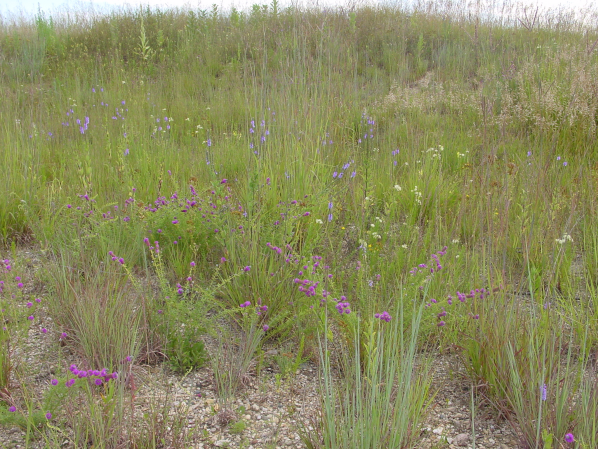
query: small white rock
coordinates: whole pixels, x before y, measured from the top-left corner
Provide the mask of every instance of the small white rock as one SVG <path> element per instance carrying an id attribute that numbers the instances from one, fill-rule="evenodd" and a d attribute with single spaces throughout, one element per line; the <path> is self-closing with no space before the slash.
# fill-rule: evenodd
<path id="1" fill-rule="evenodd" d="M 433 433 L 437 435 L 441 435 L 442 434 L 444 429 L 442 428 L 444 427 L 439 427 L 437 428 L 432 430 Z"/>
<path id="2" fill-rule="evenodd" d="M 455 444 L 458 446 L 467 446 L 467 445 L 469 441 L 470 437 L 468 434 L 462 433 L 463 434 L 458 434 L 455 438 Z"/>

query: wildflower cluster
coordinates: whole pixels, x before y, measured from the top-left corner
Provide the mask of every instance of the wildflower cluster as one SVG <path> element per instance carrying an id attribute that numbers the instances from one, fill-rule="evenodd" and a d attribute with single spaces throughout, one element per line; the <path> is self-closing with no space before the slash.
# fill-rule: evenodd
<path id="1" fill-rule="evenodd" d="M 266 125 L 266 121 L 261 119 L 259 131 L 258 129 L 256 133 L 256 127 L 255 120 L 251 120 L 249 130 L 250 140 L 249 147 L 257 157 L 259 153 L 256 147 L 257 144 L 266 144 L 266 139 L 270 134 L 269 130 Z M 271 115 L 275 115 L 274 111 Z M 254 136 L 258 136 L 257 138 Z"/>
<path id="2" fill-rule="evenodd" d="M 573 239 L 570 234 L 564 233 L 561 239 L 556 239 L 556 242 L 561 245 L 562 245 L 568 241 L 573 243 Z"/>
<path id="3" fill-rule="evenodd" d="M 473 289 L 468 293 L 456 292 L 456 299 L 461 303 L 465 303 L 469 299 L 475 300 L 477 296 L 481 300 L 488 297 L 492 292 L 484 288 L 479 289 Z M 446 324 L 443 318 L 448 314 L 443 306 L 441 311 L 436 315 L 439 320 L 437 324 L 440 328 Z M 455 297 L 449 294 L 447 297 L 447 302 L 448 306 L 453 305 Z M 426 304 L 426 308 L 430 307 L 434 304 L 438 304 L 438 301 L 435 299 L 430 299 L 430 301 Z M 470 312 L 469 317 L 476 320 L 479 319 L 479 314 L 474 314 Z"/>
<path id="4" fill-rule="evenodd" d="M 339 313 L 340 314 L 350 314 L 351 312 L 350 307 L 350 303 L 345 300 L 348 299 L 344 296 L 341 296 L 337 303 L 335 307 Z"/>
<path id="5" fill-rule="evenodd" d="M 317 290 L 321 282 L 316 280 L 304 279 L 298 277 L 293 279 L 294 284 L 299 284 L 298 290 L 303 293 L 308 297 L 315 297 L 317 294 Z M 318 269 L 322 269 L 321 264 L 322 257 L 316 255 L 312 257 L 311 265 L 307 264 L 303 265 L 298 272 L 298 276 L 303 276 L 309 273 L 313 276 L 317 274 Z M 322 290 L 320 294 L 322 294 L 321 305 L 324 305 L 329 294 L 327 290 Z M 298 259 L 292 260 L 292 254 L 289 255 L 285 260 L 288 264 L 290 262 L 299 263 Z M 328 273 L 327 277 L 332 279 L 332 275 Z M 323 269 L 328 270 L 329 266 L 324 266 Z"/>
<path id="6" fill-rule="evenodd" d="M 440 262 L 440 257 L 445 255 L 447 250 L 447 246 L 445 246 L 439 251 L 431 255 L 432 263 L 436 265 L 436 267 L 430 266 L 430 267 L 426 264 L 422 263 L 415 267 L 411 270 L 409 272 L 412 276 L 424 271 L 425 270 L 429 270 L 429 273 L 432 274 L 435 272 L 441 271 L 443 267 Z"/>
<path id="7" fill-rule="evenodd" d="M 381 321 L 390 322 L 392 317 L 390 315 L 387 311 L 383 311 L 385 312 L 375 314 L 374 317 L 381 320 Z"/>
<path id="8" fill-rule="evenodd" d="M 374 119 L 371 117 L 366 117 L 365 113 L 363 113 L 362 116 L 361 120 L 361 124 L 362 126 L 366 126 L 368 132 L 364 133 L 363 135 L 363 142 L 361 136 L 360 139 L 359 137 L 357 143 L 360 144 L 368 139 L 373 139 L 374 137 L 374 128 L 376 123 Z"/>
<path id="9" fill-rule="evenodd" d="M 9 259 L 3 259 L 5 260 L 0 259 L 0 273 L 9 273 L 12 269 L 11 263 Z"/>
<path id="10" fill-rule="evenodd" d="M 341 169 L 335 170 L 334 170 L 332 175 L 333 179 L 342 179 L 345 173 L 351 166 L 355 162 L 352 158 L 351 160 L 344 164 L 343 164 Z M 356 175 L 356 171 L 352 169 L 350 176 L 350 178 L 354 178 Z"/>
<path id="11" fill-rule="evenodd" d="M 10 275 L 5 280 L 0 278 L 0 298 L 6 295 L 14 298 L 18 295 L 23 300 L 27 300 L 24 291 L 25 288 L 22 277 L 18 275 L 13 276 L 13 265 L 10 259 L 0 259 L 0 274 Z M 41 303 L 42 299 L 38 298 L 26 301 L 27 313 L 27 320 L 33 322 L 35 318 L 33 314 L 36 305 Z M 0 311 L 0 317 L 7 311 L 3 307 Z M 43 328 L 42 332 L 47 334 L 47 329 Z M 3 326 L 2 330 L 6 331 L 7 327 Z"/>
<path id="12" fill-rule="evenodd" d="M 74 363 L 68 368 L 74 377 L 67 380 L 66 383 L 66 387 L 70 387 L 74 385 L 76 379 L 81 379 L 86 378 L 95 385 L 100 386 L 107 383 L 111 380 L 115 380 L 119 377 L 117 372 L 108 373 L 106 367 L 101 370 L 80 370 Z M 50 382 L 54 385 L 58 385 L 58 381 L 54 379 Z"/>
<path id="13" fill-rule="evenodd" d="M 115 255 L 113 251 L 109 251 L 109 253 L 108 253 L 112 260 L 113 261 L 117 262 L 122 265 L 124 265 L 125 262 L 123 258 L 119 258 Z"/>
<path id="14" fill-rule="evenodd" d="M 442 145 L 438 145 L 437 147 L 428 148 L 425 153 L 431 153 L 431 158 L 434 159 L 441 160 L 441 156 L 443 151 L 444 151 L 444 147 Z"/>
<path id="15" fill-rule="evenodd" d="M 398 163 L 395 157 L 396 156 L 398 155 L 400 151 L 399 149 L 396 149 L 391 152 L 391 156 L 393 157 L 393 166 L 397 166 Z"/>
<path id="16" fill-rule="evenodd" d="M 255 308 L 256 315 L 260 316 L 265 315 L 268 310 L 268 306 L 262 304 L 262 299 L 260 298 L 259 297 L 256 305 Z M 251 306 L 251 302 L 249 301 L 245 301 L 245 302 L 240 304 L 239 307 L 242 308 L 247 308 Z"/>
<path id="17" fill-rule="evenodd" d="M 116 205 L 111 206 L 113 210 L 108 210 L 101 213 L 101 218 L 106 221 L 115 221 L 121 219 L 125 222 L 129 222 L 131 219 L 130 215 L 136 200 L 132 197 L 128 197 L 122 206 Z M 84 211 L 83 216 L 86 218 L 90 218 L 95 215 L 96 210 L 94 209 L 96 200 L 89 192 L 82 194 L 77 194 L 77 197 L 81 199 L 83 205 L 76 206 L 75 210 Z M 67 209 L 73 209 L 73 204 L 66 204 Z M 136 192 L 136 188 L 132 188 L 132 192 Z"/>

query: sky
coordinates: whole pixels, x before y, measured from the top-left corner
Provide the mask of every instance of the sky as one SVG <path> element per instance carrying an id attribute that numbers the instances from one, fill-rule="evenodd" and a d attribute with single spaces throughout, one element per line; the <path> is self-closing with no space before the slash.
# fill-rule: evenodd
<path id="1" fill-rule="evenodd" d="M 108 11 L 112 8 L 119 8 L 126 4 L 132 7 L 142 4 L 163 8 L 171 6 L 189 6 L 195 9 L 211 9 L 213 4 L 217 4 L 220 10 L 229 10 L 232 5 L 241 10 L 247 9 L 251 4 L 270 4 L 272 0 L 126 0 L 122 1 L 116 0 L 0 0 L 0 16 L 6 19 L 22 15 L 26 17 L 32 17 L 40 9 L 47 15 L 56 15 L 67 11 L 72 12 L 88 11 L 90 7 L 99 12 Z M 371 4 L 386 4 L 396 2 L 406 4 L 410 0 L 278 0 L 282 8 L 291 4 L 310 5 L 330 6 L 366 3 Z M 568 8 L 579 9 L 592 3 L 587 0 L 524 0 L 523 3 L 530 4 L 538 4 L 542 7 L 555 8 L 564 7 Z"/>

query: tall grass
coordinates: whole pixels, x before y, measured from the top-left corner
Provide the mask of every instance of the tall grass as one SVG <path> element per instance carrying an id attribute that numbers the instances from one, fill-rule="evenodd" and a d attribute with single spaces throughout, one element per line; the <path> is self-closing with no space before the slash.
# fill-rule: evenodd
<path id="1" fill-rule="evenodd" d="M 380 320 L 380 325 L 371 323 L 366 331 L 354 330 L 357 336 L 352 355 L 350 348 L 332 348 L 328 343 L 328 326 L 325 320 L 320 341 L 320 355 L 323 379 L 321 387 L 323 421 L 321 431 L 307 441 L 309 447 L 342 448 L 413 447 L 419 436 L 419 424 L 424 415 L 432 397 L 430 390 L 429 364 L 424 360 L 417 360 L 416 350 L 423 305 L 412 313 L 412 319 L 407 327 L 402 312 L 390 324 Z M 343 353 L 336 356 L 342 360 L 341 366 L 342 374 L 340 379 L 335 378 L 331 361 L 335 350 Z M 360 335 L 366 335 L 367 341 L 360 341 Z M 355 324 L 360 325 L 359 318 Z"/>

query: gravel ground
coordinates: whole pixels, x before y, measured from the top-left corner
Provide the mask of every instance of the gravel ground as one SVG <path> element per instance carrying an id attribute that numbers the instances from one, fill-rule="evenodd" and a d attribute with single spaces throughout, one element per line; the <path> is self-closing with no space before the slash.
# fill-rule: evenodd
<path id="1" fill-rule="evenodd" d="M 293 378 L 277 379 L 275 370 L 271 368 L 264 369 L 259 379 L 254 376 L 249 376 L 249 382 L 225 410 L 216 397 L 211 368 L 198 369 L 185 377 L 175 375 L 160 367 L 136 367 L 134 373 L 137 380 L 136 402 L 139 414 L 149 408 L 149 403 L 160 404 L 166 400 L 172 405 L 170 412 L 186 416 L 186 425 L 193 433 L 189 447 L 196 449 L 219 447 L 258 449 L 271 449 L 289 447 L 304 448 L 296 427 L 301 423 L 310 431 L 319 414 L 318 381 L 318 367 L 312 363 L 304 363 Z M 421 430 L 418 448 L 473 448 L 471 416 L 471 392 L 459 369 L 459 363 L 455 355 L 448 354 L 437 357 L 434 364 L 433 391 L 437 392 Z M 475 448 L 518 448 L 517 439 L 507 421 L 498 419 L 494 410 L 476 403 Z M 51 361 L 53 355 L 44 353 L 42 344 L 35 344 L 35 340 L 43 338 L 41 334 L 32 336 L 27 360 L 40 368 L 35 377 L 40 388 L 39 395 L 49 382 L 55 369 Z M 24 432 L 19 429 L 0 426 L 0 448 L 25 448 Z M 42 440 L 29 445 L 36 448 L 45 447 Z M 64 447 L 71 447 L 66 441 Z"/>
<path id="2" fill-rule="evenodd" d="M 191 444 L 184 446 L 195 449 L 219 447 L 252 449 L 299 448 L 305 447 L 298 432 L 299 425 L 311 432 L 319 414 L 318 367 L 312 363 L 303 363 L 294 377 L 281 380 L 272 359 L 277 349 L 266 351 L 267 359 L 259 378 L 253 373 L 235 399 L 225 409 L 217 398 L 211 369 L 206 367 L 190 373 L 186 376 L 177 376 L 161 366 L 136 366 L 133 371 L 136 385 L 136 413 L 141 414 L 168 401 L 170 413 L 182 417 L 181 424 L 191 432 Z M 422 449 L 461 448 L 473 448 L 472 426 L 475 430 L 475 447 L 481 449 L 500 448 L 519 448 L 518 440 L 507 421 L 498 418 L 494 410 L 481 404 L 475 404 L 475 426 L 471 421 L 471 393 L 455 354 L 443 354 L 434 359 L 433 388 L 436 395 L 422 426 L 417 447 Z M 39 310 L 40 321 L 30 329 L 26 345 L 14 354 L 28 367 L 26 383 L 37 389 L 33 394 L 40 397 L 58 370 L 58 366 L 68 367 L 70 363 L 79 362 L 65 351 L 57 351 L 47 344 L 48 337 L 57 333 L 50 318 Z M 25 433 L 19 428 L 0 425 L 0 448 L 25 448 Z M 40 264 L 40 253 L 24 251 L 21 255 L 29 271 L 28 279 L 35 279 L 34 273 Z M 31 294 L 41 295 L 44 287 L 33 281 L 27 288 Z M 28 444 L 33 448 L 44 448 L 43 440 L 39 439 Z M 43 327 L 49 329 L 47 335 L 40 332 Z M 66 438 L 63 447 L 72 447 Z"/>

